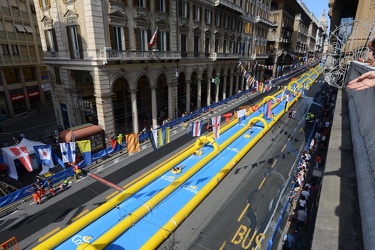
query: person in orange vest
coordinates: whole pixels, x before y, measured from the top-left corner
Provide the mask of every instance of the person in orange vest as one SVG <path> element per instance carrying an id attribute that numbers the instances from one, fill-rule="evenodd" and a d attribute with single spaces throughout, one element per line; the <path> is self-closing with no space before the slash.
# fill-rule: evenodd
<path id="1" fill-rule="evenodd" d="M 49 178 L 47 179 L 47 183 L 49 190 L 50 194 L 54 197 L 55 196 L 54 187 L 52 184 L 51 180 Z"/>
<path id="2" fill-rule="evenodd" d="M 32 184 L 31 189 L 31 191 L 34 201 L 37 205 L 41 203 L 40 194 L 39 194 L 37 186 L 34 184 Z"/>
<path id="3" fill-rule="evenodd" d="M 44 187 L 44 185 L 43 181 L 42 181 L 38 178 L 37 177 L 36 182 L 35 184 L 38 190 L 40 197 L 41 198 L 43 194 L 45 196 L 46 195 Z"/>

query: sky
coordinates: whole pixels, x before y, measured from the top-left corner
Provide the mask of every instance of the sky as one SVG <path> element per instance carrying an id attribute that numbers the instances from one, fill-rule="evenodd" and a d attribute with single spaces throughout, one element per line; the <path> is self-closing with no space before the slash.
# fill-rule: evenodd
<path id="1" fill-rule="evenodd" d="M 328 4 L 329 0 L 302 0 L 302 1 L 315 16 L 318 20 L 319 19 L 324 9 L 325 9 L 327 19 L 328 19 L 328 15 L 327 14 L 329 9 Z"/>

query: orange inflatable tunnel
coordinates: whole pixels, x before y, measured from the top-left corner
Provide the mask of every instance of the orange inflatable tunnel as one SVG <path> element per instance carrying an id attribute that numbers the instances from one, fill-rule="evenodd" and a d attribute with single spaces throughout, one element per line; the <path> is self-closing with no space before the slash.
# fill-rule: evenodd
<path id="1" fill-rule="evenodd" d="M 251 109 L 253 112 L 257 111 L 259 107 L 259 105 L 257 104 L 253 106 L 252 105 Z"/>

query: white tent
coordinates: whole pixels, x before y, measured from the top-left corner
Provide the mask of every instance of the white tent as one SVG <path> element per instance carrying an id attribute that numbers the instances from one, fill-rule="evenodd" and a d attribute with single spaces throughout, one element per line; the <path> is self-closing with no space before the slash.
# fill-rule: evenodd
<path id="1" fill-rule="evenodd" d="M 18 174 L 15 165 L 14 161 L 18 158 L 11 152 L 10 148 L 16 147 L 19 146 L 25 146 L 28 152 L 32 164 L 33 170 L 37 170 L 39 168 L 38 164 L 36 160 L 37 156 L 35 154 L 34 147 L 32 146 L 43 145 L 47 145 L 45 144 L 40 142 L 27 140 L 28 139 L 23 138 L 21 142 L 18 144 L 13 146 L 7 147 L 2 148 L 2 151 L 4 162 L 7 166 L 8 170 L 8 175 L 13 178 L 17 180 L 18 178 Z M 42 172 L 45 172 L 44 168 L 48 169 L 54 167 L 53 160 L 51 160 L 51 162 L 49 166 L 43 166 L 43 168 Z"/>

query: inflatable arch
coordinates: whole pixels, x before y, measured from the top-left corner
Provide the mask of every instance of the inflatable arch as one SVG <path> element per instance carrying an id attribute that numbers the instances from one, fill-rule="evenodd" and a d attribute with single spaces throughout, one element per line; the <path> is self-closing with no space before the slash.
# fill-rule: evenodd
<path id="1" fill-rule="evenodd" d="M 267 96 L 263 98 L 262 103 L 263 104 L 264 104 L 270 100 L 274 100 L 276 103 L 276 98 L 273 96 Z"/>
<path id="2" fill-rule="evenodd" d="M 195 147 L 200 148 L 209 142 L 210 143 L 211 143 L 214 148 L 214 151 L 218 151 L 219 149 L 219 147 L 215 140 L 211 137 L 205 136 L 200 136 L 195 143 Z"/>
<path id="3" fill-rule="evenodd" d="M 254 117 L 250 119 L 247 125 L 248 126 L 250 126 L 250 124 L 254 124 L 259 121 L 263 123 L 264 127 L 264 129 L 268 129 L 268 124 L 264 118 L 260 117 Z"/>

